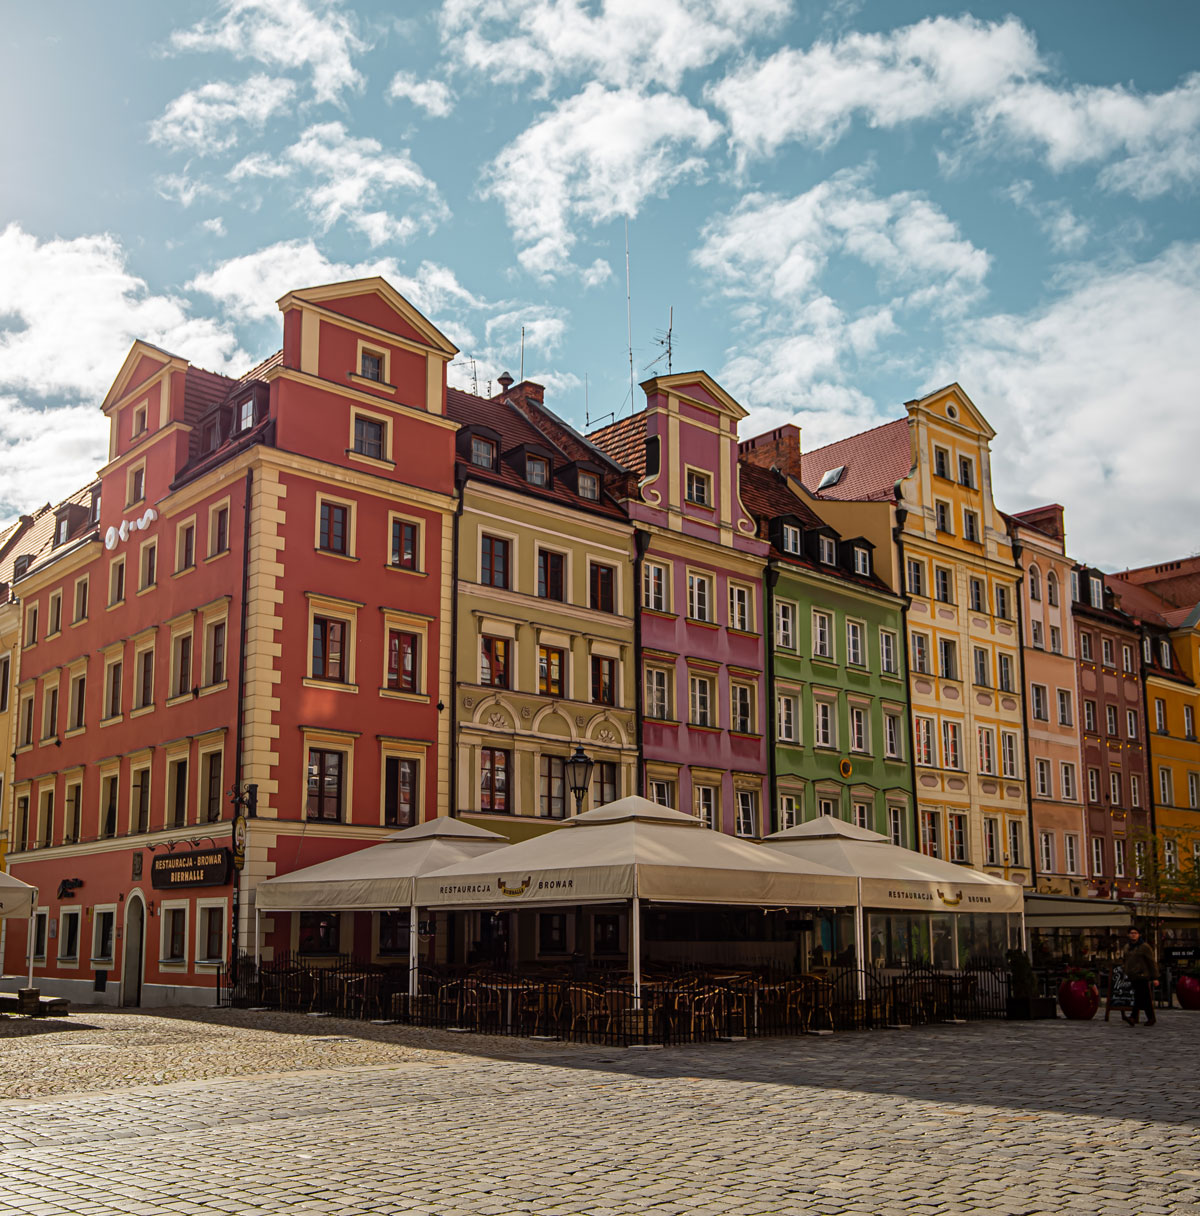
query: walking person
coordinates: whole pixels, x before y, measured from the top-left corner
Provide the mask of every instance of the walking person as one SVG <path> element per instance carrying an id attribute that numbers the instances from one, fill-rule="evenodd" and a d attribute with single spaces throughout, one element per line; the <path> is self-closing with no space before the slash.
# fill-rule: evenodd
<path id="1" fill-rule="evenodd" d="M 1145 1026 L 1153 1026 L 1156 1021 L 1152 990 L 1159 985 L 1157 959 L 1149 943 L 1142 940 L 1140 932 L 1135 926 L 1129 929 L 1128 946 L 1122 960 L 1122 969 L 1132 984 L 1134 992 L 1134 1004 L 1131 1013 L 1121 1012 L 1122 1019 L 1131 1026 L 1138 1025 L 1139 1010 L 1144 1010 L 1146 1015 Z"/>

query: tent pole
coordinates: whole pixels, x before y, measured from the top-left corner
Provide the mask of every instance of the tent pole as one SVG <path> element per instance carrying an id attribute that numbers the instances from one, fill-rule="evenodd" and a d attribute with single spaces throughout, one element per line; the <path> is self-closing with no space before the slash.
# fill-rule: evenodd
<path id="1" fill-rule="evenodd" d="M 254 951 L 255 970 L 256 976 L 259 970 L 261 959 L 261 914 L 259 909 L 256 904 L 255 911 L 255 928 Z"/>
<path id="2" fill-rule="evenodd" d="M 408 990 L 410 1001 L 410 1008 L 417 995 L 418 987 L 418 955 L 419 945 L 418 922 L 418 910 L 415 903 L 410 905 L 409 948 L 409 985 Z"/>
<path id="3" fill-rule="evenodd" d="M 865 952 L 865 937 L 862 886 L 862 880 L 860 875 L 856 880 L 857 888 L 857 902 L 855 910 L 855 936 L 858 990 L 858 998 L 861 1002 L 866 1000 L 866 979 L 865 970 L 867 963 Z"/>
<path id="4" fill-rule="evenodd" d="M 635 894 L 631 901 L 631 922 L 630 927 L 631 959 L 631 968 L 633 975 L 633 1005 L 636 1010 L 641 1010 L 641 940 L 640 917 L 640 898 Z"/>
<path id="5" fill-rule="evenodd" d="M 33 892 L 28 924 L 28 972 L 27 987 L 33 988 L 34 959 L 34 944 L 35 928 L 39 893 L 35 887 Z"/>

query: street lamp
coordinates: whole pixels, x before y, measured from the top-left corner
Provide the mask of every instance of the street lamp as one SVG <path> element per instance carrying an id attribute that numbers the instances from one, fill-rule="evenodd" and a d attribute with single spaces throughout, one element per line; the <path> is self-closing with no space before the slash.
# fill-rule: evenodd
<path id="1" fill-rule="evenodd" d="M 589 787 L 594 761 L 583 752 L 581 745 L 577 743 L 575 751 L 565 762 L 565 769 L 567 784 L 575 799 L 577 815 L 583 812 L 583 801 Z"/>

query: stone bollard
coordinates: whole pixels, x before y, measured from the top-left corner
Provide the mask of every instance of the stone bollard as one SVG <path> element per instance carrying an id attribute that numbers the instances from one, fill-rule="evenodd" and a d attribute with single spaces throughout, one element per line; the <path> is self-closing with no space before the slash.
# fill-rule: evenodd
<path id="1" fill-rule="evenodd" d="M 17 991 L 18 1003 L 18 1014 L 25 1016 L 38 1016 L 40 1012 L 40 990 L 36 988 L 22 988 Z"/>

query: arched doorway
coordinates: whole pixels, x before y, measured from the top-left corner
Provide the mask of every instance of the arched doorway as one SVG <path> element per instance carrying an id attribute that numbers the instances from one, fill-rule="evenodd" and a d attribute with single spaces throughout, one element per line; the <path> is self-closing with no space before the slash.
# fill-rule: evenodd
<path id="1" fill-rule="evenodd" d="M 124 953 L 121 990 L 121 1005 L 126 1006 L 140 1007 L 142 987 L 145 916 L 145 905 L 140 895 L 135 893 L 127 899 L 124 932 Z"/>

